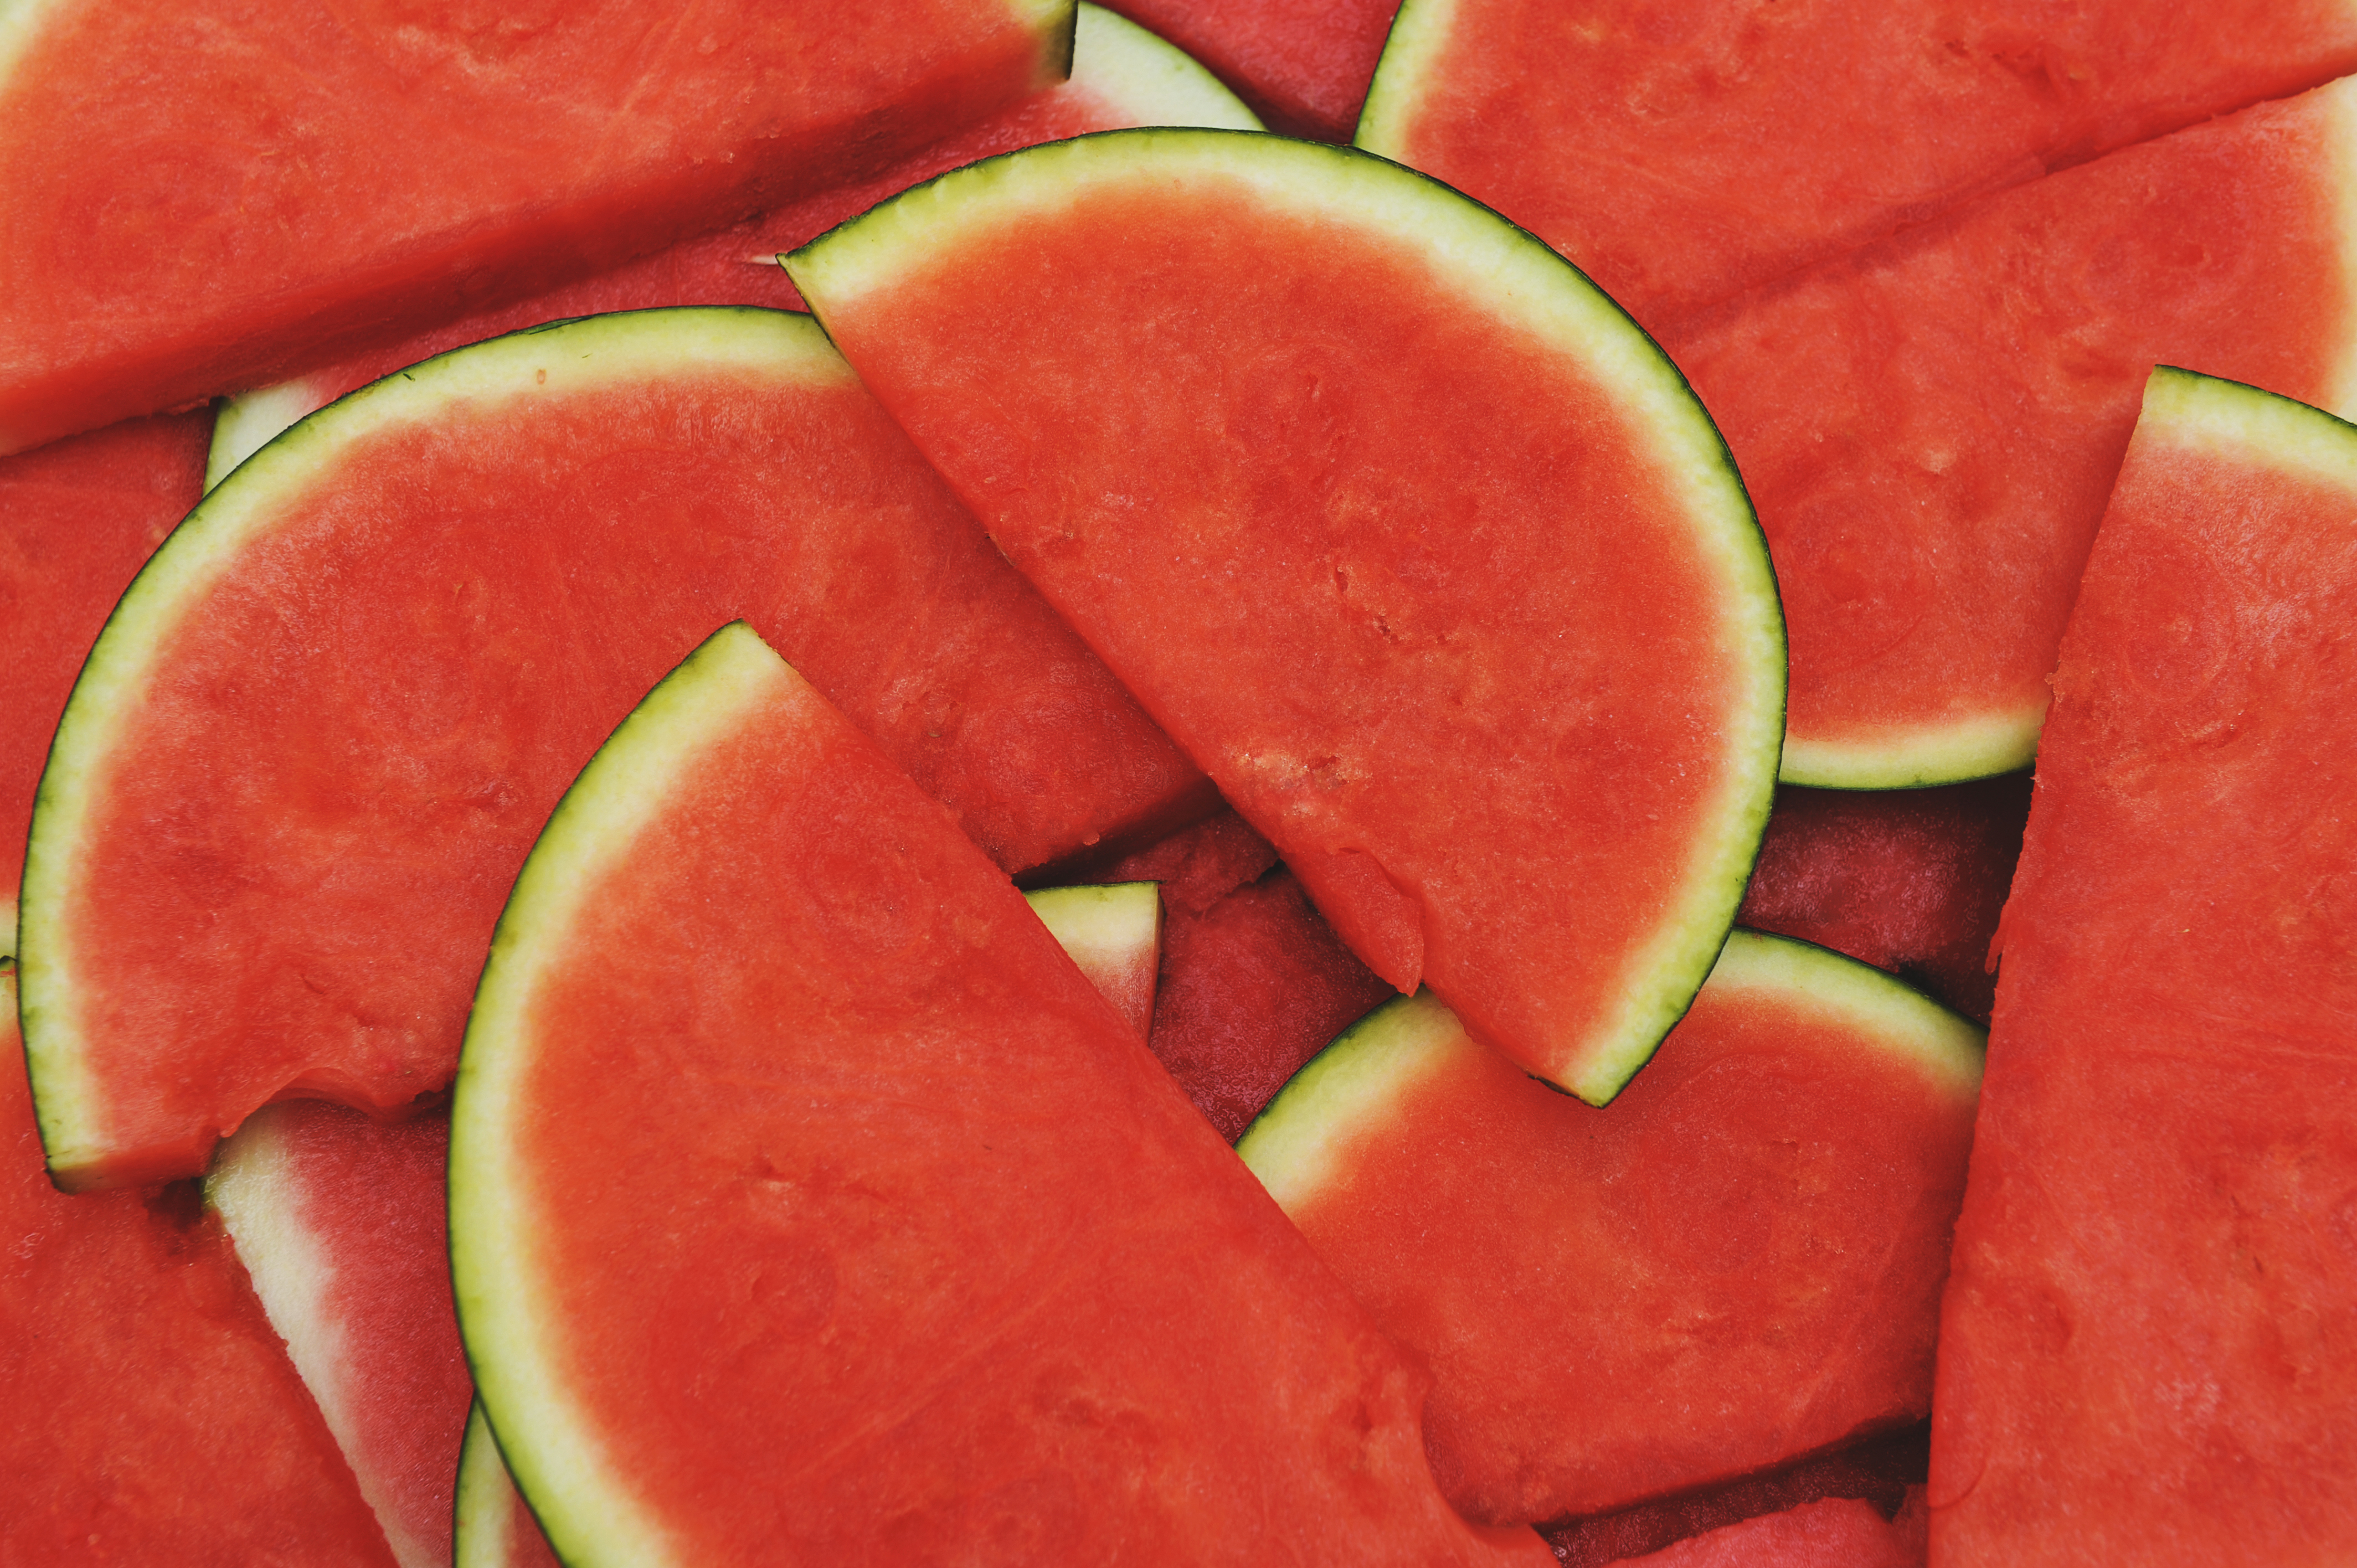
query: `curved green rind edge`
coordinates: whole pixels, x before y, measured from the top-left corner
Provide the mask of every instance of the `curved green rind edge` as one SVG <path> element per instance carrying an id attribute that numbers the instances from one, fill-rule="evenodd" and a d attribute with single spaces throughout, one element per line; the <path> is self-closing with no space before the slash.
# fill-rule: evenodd
<path id="1" fill-rule="evenodd" d="M 1384 1004 L 1340 1036 L 1291 1079 L 1237 1142 L 1237 1154 L 1287 1213 L 1297 1212 L 1337 1180 L 1351 1151 L 1416 1113 L 1416 1085 L 1460 1050 L 1480 1048 L 1438 1000 L 1421 994 Z M 1940 1090 L 1970 1106 L 1978 1097 L 1986 1033 L 1883 971 L 1805 941 L 1738 929 L 1732 933 L 1706 988 L 1765 992 L 1825 1010 L 1855 1027 L 1859 1044 L 1893 1054 L 1917 1067 Z"/>
<path id="2" fill-rule="evenodd" d="M 2168 440 L 2179 445 L 2196 444 L 2252 465 L 2347 489 L 2357 489 L 2357 424 L 2327 411 L 2249 384 L 2165 365 L 2156 367 L 2147 378 L 2137 429 L 2165 430 Z"/>
<path id="3" fill-rule="evenodd" d="M 1076 13 L 1070 84 L 1097 96 L 1141 124 L 1258 130 L 1260 120 L 1207 69 L 1184 51 L 1135 23 L 1083 0 Z M 203 484 L 208 493 L 253 454 L 298 420 L 331 401 L 312 381 L 299 377 L 224 399 L 217 412 Z"/>
<path id="4" fill-rule="evenodd" d="M 508 1549 L 514 1510 L 522 1505 L 479 1401 L 471 1404 L 461 1446 L 454 1498 L 454 1568 L 511 1568 L 513 1559 Z"/>
<path id="5" fill-rule="evenodd" d="M 528 329 L 439 355 L 351 392 L 288 428 L 199 502 L 139 573 L 104 625 L 70 693 L 37 791 L 24 875 L 17 946 L 24 971 L 22 1016 L 38 1120 L 52 1172 L 62 1181 L 107 1156 L 101 1093 L 81 1068 L 81 1042 L 67 1004 L 73 981 L 56 924 L 70 879 L 90 782 L 113 754 L 117 725 L 145 690 L 165 642 L 234 565 L 242 548 L 267 533 L 286 498 L 332 481 L 337 460 L 351 443 L 391 424 L 422 423 L 462 412 L 470 417 L 496 417 L 497 404 L 514 398 L 554 396 L 666 373 L 736 369 L 800 384 L 853 381 L 854 374 L 806 316 L 754 307 L 686 307 L 601 315 Z"/>
<path id="6" fill-rule="evenodd" d="M 1403 162 L 1415 112 L 1421 102 L 1426 79 L 1432 74 L 1456 27 L 1458 0 L 1405 0 L 1396 13 L 1371 82 L 1353 136 L 1353 146 Z"/>
<path id="7" fill-rule="evenodd" d="M 1660 439 L 1664 471 L 1686 478 L 1683 511 L 1697 523 L 1698 554 L 1715 563 L 1726 590 L 1728 637 L 1755 682 L 1728 710 L 1727 789 L 1695 836 L 1683 908 L 1665 920 L 1637 972 L 1651 978 L 1628 989 L 1619 1021 L 1556 1081 L 1590 1103 L 1606 1104 L 1642 1065 L 1692 1001 L 1733 924 L 1772 803 L 1784 737 L 1787 647 L 1781 608 L 1767 544 L 1731 453 L 1677 366 L 1620 306 L 1542 240 L 1437 180 L 1364 152 L 1256 134 L 1189 129 L 1107 132 L 999 156 L 915 187 L 790 254 L 784 264 L 823 325 L 833 308 L 889 281 L 909 264 L 958 245 L 963 226 L 1060 209 L 1098 171 L 1192 161 L 1220 175 L 1245 179 L 1281 205 L 1378 235 L 1461 285 L 1508 329 L 1525 332 L 1577 359 Z"/>
<path id="8" fill-rule="evenodd" d="M 633 1498 L 630 1476 L 610 1462 L 555 1364 L 542 1354 L 540 1326 L 563 1318 L 534 1271 L 535 1204 L 509 1143 L 510 1129 L 531 1112 L 519 1100 L 518 1079 L 539 1047 L 529 1017 L 543 972 L 565 956 L 576 918 L 640 834 L 694 777 L 697 761 L 740 729 L 752 713 L 802 682 L 743 622 L 721 628 L 651 691 L 596 754 L 558 804 L 524 865 L 496 929 L 465 1036 L 451 1111 L 448 1230 L 456 1309 L 479 1398 L 515 1480 L 561 1557 L 569 1563 L 663 1563 L 680 1559 L 662 1520 Z"/>

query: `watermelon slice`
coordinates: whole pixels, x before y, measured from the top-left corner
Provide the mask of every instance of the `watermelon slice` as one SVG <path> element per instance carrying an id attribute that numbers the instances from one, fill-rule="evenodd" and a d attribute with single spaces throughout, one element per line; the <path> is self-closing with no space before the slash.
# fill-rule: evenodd
<path id="1" fill-rule="evenodd" d="M 262 1568 L 391 1568 L 384 1541 L 220 1230 L 184 1188 L 66 1198 L 47 1180 L 16 1026 L 16 977 L 0 965 L 0 1381 L 8 1403 L 0 1440 L 0 1563 L 28 1565 L 92 1563 L 251 1564 Z"/>
<path id="2" fill-rule="evenodd" d="M 1342 150 L 1229 132 L 1119 132 L 1006 156 L 909 192 L 788 258 L 788 269 L 866 382 L 1045 594 L 1285 858 L 1355 952 L 1403 991 L 1426 978 L 1483 1038 L 1579 1095 L 1609 1101 L 1684 1009 L 1723 940 L 1766 817 L 1781 734 L 1781 640 L 1773 584 L 1738 478 L 1674 367 L 1571 267 L 1489 212 L 1391 164 Z"/>
<path id="3" fill-rule="evenodd" d="M 85 655 L 122 592 L 167 533 L 198 498 L 210 416 L 201 413 L 135 421 L 0 461 L 0 958 L 15 953 L 17 889 L 36 789 L 52 733 Z"/>
<path id="4" fill-rule="evenodd" d="M 384 1127 L 342 1107 L 299 1101 L 264 1108 L 221 1147 L 205 1187 L 206 1198 L 223 1221 L 258 1294 L 404 1568 L 451 1563 L 455 1487 L 466 1487 L 461 1444 L 474 1400 L 450 1297 L 445 1195 L 448 1122 L 437 1115 Z M 1152 1001 L 1160 913 L 1151 883 L 1048 890 L 1027 896 L 1036 912 L 1089 979 L 1143 1036 Z M 511 1558 L 515 1541 L 540 1539 L 528 1512 L 506 1509 L 512 1492 L 489 1444 L 471 1463 L 500 1471 L 497 1486 L 477 1475 L 478 1498 L 457 1498 L 457 1513 L 498 1509 L 477 1523 Z M 468 1542 L 462 1517 L 457 1548 L 463 1555 L 487 1548 Z"/>
<path id="5" fill-rule="evenodd" d="M 804 317 L 763 311 L 677 311 L 608 317 L 493 341 L 403 373 L 324 411 L 214 492 L 142 575 L 94 650 L 50 755 L 27 863 L 24 951 L 27 1041 L 55 1176 L 77 1187 L 199 1172 L 213 1141 L 274 1097 L 318 1097 L 401 1115 L 448 1084 L 472 979 L 508 883 L 570 773 L 659 673 L 728 617 L 746 612 L 781 639 L 1010 867 L 1039 862 L 1195 809 L 1202 780 L 1003 561 Z"/>
<path id="6" fill-rule="evenodd" d="M 475 1004 L 452 1118 L 450 1223 L 459 1317 L 489 1421 L 554 1545 L 575 1563 L 907 1560 L 1552 1563 L 1530 1531 L 1476 1536 L 1433 1491 L 1415 1426 L 1419 1381 L 953 822 L 741 625 L 720 632 L 638 708 L 565 798 L 516 883 Z"/>
<path id="7" fill-rule="evenodd" d="M 773 259 L 901 189 L 950 168 L 1025 145 L 1101 130 L 1154 124 L 1258 129 L 1251 113 L 1200 65 L 1154 34 L 1085 2 L 1078 7 L 1071 79 L 913 156 L 877 178 L 829 188 L 714 234 L 694 238 L 607 272 L 493 309 L 475 311 L 307 371 L 299 377 L 230 399 L 223 406 L 207 473 L 208 488 L 296 419 L 395 370 L 452 349 L 551 320 L 618 310 L 696 305 L 752 305 L 800 310 L 804 303 Z"/>
<path id="8" fill-rule="evenodd" d="M 2357 730 L 2350 627 L 2357 622 L 2357 427 L 2253 389 L 2164 369 L 2155 372 L 2066 632 L 2022 860 L 2001 929 L 2004 953 L 1987 1079 L 1944 1314 L 1929 1492 L 1933 1554 L 1948 1563 L 2329 1563 L 2357 1556 Z"/>
<path id="9" fill-rule="evenodd" d="M 2357 68 L 2357 13 L 2340 0 L 2219 0 L 2158 16 L 2147 0 L 1959 6 L 1938 0 L 1855 0 L 1734 5 L 1719 0 L 1407 0 L 1394 25 L 1357 133 L 1358 145 L 1436 176 L 1538 232 L 1656 331 L 1683 314 L 1880 237 L 1959 202 L 2252 103 L 2310 89 Z M 1772 377 L 1759 396 L 1790 396 L 1787 383 Z"/>
<path id="10" fill-rule="evenodd" d="M 1877 788 L 1955 779 L 2024 767 L 2035 747 L 2061 628 L 2152 363 L 2188 363 L 2335 408 L 2357 408 L 2357 257 L 2344 216 L 2357 142 L 2357 78 L 2053 175 L 1674 329 L 1664 339 L 1728 434 L 1772 546 L 1792 637 L 1788 781 Z"/>
<path id="11" fill-rule="evenodd" d="M 1293 1081 L 1239 1144 L 1237 1152 L 1385 1328 L 1432 1365 L 1427 1443 L 1441 1486 L 1467 1517 L 1501 1524 L 1603 1511 L 1736 1477 L 1926 1414 L 1950 1230 L 1961 1197 L 1980 1068 L 1980 1031 L 1874 970 L 1807 944 L 1738 930 L 1689 1014 L 1626 1094 L 1602 1112 L 1552 1092 L 1472 1041 L 1448 1010 L 1428 997 L 1398 1000 L 1354 1027 Z"/>
<path id="12" fill-rule="evenodd" d="M 338 340 L 437 319 L 457 301 L 487 302 L 585 273 L 892 162 L 1062 78 L 1070 59 L 1071 0 L 903 0 L 874 7 L 712 3 L 687 14 L 656 0 L 611 0 L 522 16 L 417 4 L 312 13 L 204 2 L 190 5 L 17 5 L 0 27 L 0 453 L 279 378 L 332 354 Z"/>

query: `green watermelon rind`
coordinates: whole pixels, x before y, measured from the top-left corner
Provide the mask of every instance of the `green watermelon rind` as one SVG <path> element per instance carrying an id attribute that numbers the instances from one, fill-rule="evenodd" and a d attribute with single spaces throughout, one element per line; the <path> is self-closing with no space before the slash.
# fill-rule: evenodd
<path id="1" fill-rule="evenodd" d="M 2342 488 L 2357 489 L 2357 424 L 2319 408 L 2248 384 L 2168 365 L 2158 365 L 2147 378 L 2138 425 L 2161 428 L 2177 443 L 2195 442 L 2237 455 L 2241 461 L 2290 474 L 2305 474 Z"/>
<path id="2" fill-rule="evenodd" d="M 36 796 L 24 875 L 18 949 L 23 971 L 22 1017 L 39 1126 L 53 1176 L 63 1185 L 112 1152 L 104 1134 L 104 1095 L 84 1069 L 82 1039 L 72 1011 L 73 956 L 59 914 L 71 892 L 75 845 L 83 836 L 93 780 L 114 756 L 123 722 L 157 671 L 171 636 L 250 543 L 264 536 L 279 515 L 278 499 L 322 481 L 348 444 L 396 423 L 429 422 L 458 405 L 562 393 L 641 377 L 662 368 L 734 369 L 777 378 L 849 381 L 854 376 L 805 316 L 753 307 L 693 307 L 612 314 L 528 329 L 436 356 L 347 395 L 280 434 L 197 506 L 141 570 L 101 631 L 66 705 Z"/>
<path id="3" fill-rule="evenodd" d="M 1396 13 L 1371 81 L 1351 144 L 1370 153 L 1404 162 L 1408 128 L 1407 117 L 1423 99 L 1425 77 L 1434 69 L 1453 31 L 1458 0 L 1405 0 Z"/>
<path id="4" fill-rule="evenodd" d="M 1075 11 L 1070 84 L 1112 103 L 1141 123 L 1257 130 L 1262 124 L 1246 105 L 1195 59 L 1141 26 L 1083 0 Z M 218 407 L 203 486 L 209 492 L 250 456 L 294 423 L 332 400 L 311 378 L 298 377 L 229 397 Z"/>
<path id="5" fill-rule="evenodd" d="M 1423 1072 L 1445 1065 L 1448 1046 L 1465 1037 L 1461 1024 L 1437 1000 L 1423 993 L 1385 1004 L 1358 1022 L 1297 1073 L 1238 1141 L 1236 1151 L 1282 1208 L 1296 1213 L 1335 1180 L 1351 1146 L 1410 1109 Z M 1978 1097 L 1986 1032 L 1889 973 L 1833 950 L 1792 938 L 1739 929 L 1733 932 L 1707 983 L 1712 987 L 1770 993 L 1835 1015 L 1856 1028 L 1857 1037 L 1910 1064 L 1945 1096 L 1968 1105 Z"/>
<path id="6" fill-rule="evenodd" d="M 513 1524 L 513 1510 L 522 1506 L 479 1401 L 471 1405 L 462 1442 L 454 1500 L 454 1568 L 511 1568 L 512 1558 L 508 1549 Z"/>
<path id="7" fill-rule="evenodd" d="M 1771 806 L 1784 742 L 1787 639 L 1772 562 L 1731 451 L 1676 365 L 1626 312 L 1541 239 L 1431 177 L 1358 150 L 1255 134 L 1188 129 L 1153 129 L 1098 134 L 1004 155 L 937 177 L 875 208 L 785 258 L 788 270 L 824 326 L 828 314 L 893 278 L 905 262 L 956 248 L 961 221 L 998 224 L 1028 211 L 1061 210 L 1089 182 L 1146 156 L 1199 160 L 1312 214 L 1380 234 L 1493 312 L 1503 329 L 1523 332 L 1576 358 L 1660 438 L 1663 468 L 1687 480 L 1680 509 L 1698 524 L 1697 557 L 1709 561 L 1724 585 L 1727 635 L 1754 683 L 1725 714 L 1727 786 L 1694 835 L 1679 908 L 1631 964 L 1615 1022 L 1594 1032 L 1595 1047 L 1558 1083 L 1591 1104 L 1606 1104 L 1652 1055 L 1710 972 L 1740 904 Z"/>
<path id="8" fill-rule="evenodd" d="M 540 974 L 564 956 L 576 916 L 713 745 L 737 731 L 752 710 L 797 676 L 741 621 L 720 629 L 656 686 L 597 751 L 560 801 L 526 861 L 496 928 L 466 1033 L 452 1102 L 448 1216 L 454 1293 L 463 1341 L 480 1402 L 518 1487 L 564 1559 L 663 1563 L 675 1559 L 661 1520 L 635 1503 L 630 1477 L 606 1458 L 557 1369 L 539 1354 L 538 1324 L 562 1320 L 563 1311 L 542 1295 L 529 1245 L 533 1203 L 505 1136 L 516 1112 L 516 1081 L 533 1050 L 529 1015 Z M 531 1446 L 519 1450 L 512 1434 L 529 1429 Z"/>
<path id="9" fill-rule="evenodd" d="M 1134 883 L 1071 885 L 1027 891 L 1023 897 L 1067 952 L 1094 951 L 1128 956 L 1153 950 L 1163 923 L 1158 883 Z"/>

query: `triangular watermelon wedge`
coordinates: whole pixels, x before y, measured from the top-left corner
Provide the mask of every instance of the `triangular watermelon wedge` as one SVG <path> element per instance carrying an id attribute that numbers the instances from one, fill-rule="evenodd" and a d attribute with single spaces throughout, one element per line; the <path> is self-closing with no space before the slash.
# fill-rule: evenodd
<path id="1" fill-rule="evenodd" d="M 646 698 L 566 794 L 515 885 L 473 1008 L 452 1118 L 450 1227 L 459 1318 L 484 1407 L 520 1485 L 561 1554 L 581 1563 L 964 1561 L 1548 1563 L 1552 1555 L 1531 1531 L 1475 1532 L 1440 1502 L 1417 1434 L 1420 1382 L 1006 883 L 927 799 L 747 629 L 725 628 Z"/>
<path id="2" fill-rule="evenodd" d="M 1544 246 L 1445 188 L 1369 156 L 1250 134 L 1149 130 L 1110 134 L 1006 156 L 907 193 L 787 259 L 834 340 L 1025 572 L 1286 859 L 1353 950 L 1404 992 L 1426 979 L 1476 1033 L 1534 1071 L 1597 1103 L 1610 1100 L 1684 1010 L 1723 942 L 1767 814 L 1781 734 L 1782 640 L 1774 582 L 1738 477 L 1677 371 L 1616 307 Z"/>
<path id="3" fill-rule="evenodd" d="M 722 2 L 687 11 L 651 0 L 606 0 L 514 15 L 435 5 L 341 6 L 332 14 L 235 5 L 15 5 L 0 25 L 0 452 L 281 379 L 349 345 L 584 274 L 888 164 L 1062 78 L 1071 58 L 1071 0 L 905 0 L 877 7 Z"/>

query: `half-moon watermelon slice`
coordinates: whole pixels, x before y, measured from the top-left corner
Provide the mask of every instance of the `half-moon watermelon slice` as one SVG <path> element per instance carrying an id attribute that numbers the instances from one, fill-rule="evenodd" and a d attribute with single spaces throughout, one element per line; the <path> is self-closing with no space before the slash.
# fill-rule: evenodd
<path id="1" fill-rule="evenodd" d="M 1601 1112 L 1552 1091 L 1479 1044 L 1431 997 L 1397 1000 L 1356 1026 L 1295 1079 L 1238 1144 L 1238 1153 L 1387 1331 L 1429 1360 L 1436 1381 L 1426 1417 L 1435 1473 L 1467 1517 L 1502 1524 L 1593 1513 L 1724 1481 L 1921 1417 L 1930 1410 L 1939 1300 L 1965 1171 L 1981 1066 L 1981 1031 L 1877 971 L 1809 944 L 1738 930 L 1689 1013 L 1626 1093 Z"/>
<path id="2" fill-rule="evenodd" d="M 1007 885 L 931 801 L 744 627 L 720 632 L 633 712 L 559 805 L 515 885 L 476 999 L 452 1114 L 449 1225 L 459 1317 L 484 1408 L 519 1484 L 560 1554 L 576 1564 L 763 1562 L 1551 1563 L 1531 1531 L 1477 1535 L 1434 1490 L 1416 1425 L 1421 1383 Z"/>
<path id="3" fill-rule="evenodd" d="M 2154 372 L 2064 637 L 2020 866 L 2000 929 L 2004 953 L 1986 1086 L 1943 1314 L 1929 1496 L 1934 1560 L 1955 1564 L 2329 1563 L 2357 1561 L 2357 427 L 2252 388 L 2165 369 Z"/>
<path id="4" fill-rule="evenodd" d="M 142 575 L 93 650 L 48 759 L 28 854 L 23 945 L 27 1044 L 54 1175 L 74 1186 L 199 1173 L 214 1141 L 270 1099 L 317 1096 L 396 1116 L 448 1084 L 468 995 L 507 885 L 570 775 L 660 673 L 730 617 L 748 615 L 795 653 L 1011 869 L 1152 824 L 1206 789 L 1173 746 L 1008 567 L 804 316 L 709 309 L 611 316 L 496 340 L 405 371 L 314 415 L 216 489 Z"/>
<path id="5" fill-rule="evenodd" d="M 894 161 L 1060 79 L 1071 58 L 1071 0 L 913 0 L 858 6 L 719 0 L 687 12 L 660 0 L 602 0 L 511 13 L 421 0 L 316 9 L 199 1 L 166 7 L 121 4 L 10 5 L 0 27 L 0 452 L 276 380 L 335 353 L 336 345 L 581 274 Z"/>
<path id="6" fill-rule="evenodd" d="M 496 309 L 476 312 L 317 368 L 296 378 L 231 398 L 221 408 L 207 476 L 208 488 L 294 420 L 344 393 L 439 352 L 547 321 L 619 310 L 701 305 L 747 305 L 801 310 L 805 305 L 774 259 L 891 195 L 937 173 L 1021 146 L 1106 129 L 1160 124 L 1258 129 L 1252 113 L 1200 64 L 1151 32 L 1083 0 L 1078 6 L 1070 80 L 998 113 L 981 124 L 925 148 L 877 178 L 822 191 L 715 234 L 694 238 L 597 274 Z"/>
<path id="7" fill-rule="evenodd" d="M 1774 582 L 1738 477 L 1677 371 L 1607 298 L 1533 238 L 1432 181 L 1353 151 L 1233 132 L 1114 132 L 1006 156 L 909 192 L 788 258 L 787 267 L 862 376 L 1028 575 L 1285 858 L 1353 950 L 1404 992 L 1426 980 L 1483 1039 L 1586 1099 L 1609 1101 L 1684 1010 L 1723 942 L 1767 814 L 1781 734 L 1782 643 Z"/>
<path id="8" fill-rule="evenodd" d="M 2313 88 L 2357 68 L 2357 13 L 2341 0 L 2218 0 L 2158 16 L 2148 0 L 1962 6 L 1937 0 L 1787 0 L 1776 5 L 1703 0 L 1407 0 L 1395 21 L 1357 132 L 1357 145 L 1444 179 L 1542 235 L 1657 332 L 1688 312 L 1887 235 L 1961 202 L 2233 110 Z"/>

